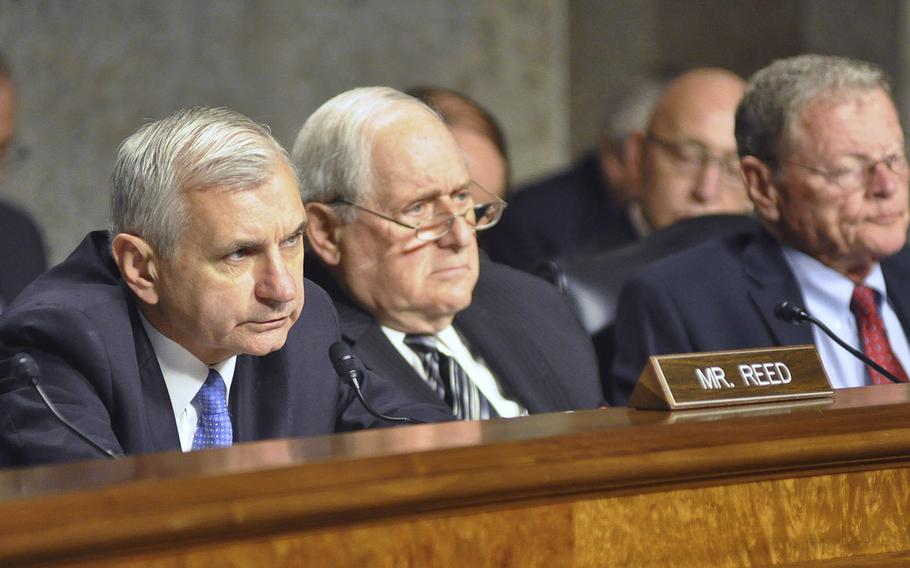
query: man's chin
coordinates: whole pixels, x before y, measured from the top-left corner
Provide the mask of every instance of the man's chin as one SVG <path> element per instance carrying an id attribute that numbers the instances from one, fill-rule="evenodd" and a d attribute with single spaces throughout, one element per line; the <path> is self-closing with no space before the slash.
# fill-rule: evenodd
<path id="1" fill-rule="evenodd" d="M 881 261 L 897 253 L 905 247 L 907 243 L 907 234 L 905 229 L 897 230 L 892 229 L 887 231 L 876 231 L 873 234 L 869 235 L 867 249 L 876 260 Z"/>
<path id="2" fill-rule="evenodd" d="M 256 337 L 244 342 L 243 353 L 255 356 L 263 356 L 281 349 L 286 344 L 288 333 L 288 329 L 283 329 L 261 334 Z"/>

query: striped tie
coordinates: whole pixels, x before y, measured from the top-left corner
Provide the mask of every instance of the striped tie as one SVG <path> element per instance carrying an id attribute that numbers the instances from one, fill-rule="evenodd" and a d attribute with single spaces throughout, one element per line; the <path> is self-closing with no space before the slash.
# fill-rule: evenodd
<path id="1" fill-rule="evenodd" d="M 486 419 L 499 416 L 487 399 L 469 378 L 462 367 L 452 358 L 439 352 L 435 337 L 429 335 L 407 334 L 404 341 L 420 358 L 427 375 L 427 381 L 447 404 L 458 419 Z"/>
<path id="2" fill-rule="evenodd" d="M 210 448 L 231 446 L 233 439 L 232 426 L 226 399 L 226 386 L 222 377 L 215 369 L 209 369 L 208 377 L 193 400 L 193 404 L 197 408 L 199 415 L 198 423 L 192 446 L 192 451 Z"/>

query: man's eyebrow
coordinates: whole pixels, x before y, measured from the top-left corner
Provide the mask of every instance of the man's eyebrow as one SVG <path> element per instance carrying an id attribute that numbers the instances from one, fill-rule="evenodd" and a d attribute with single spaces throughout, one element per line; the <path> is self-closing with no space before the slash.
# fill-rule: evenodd
<path id="1" fill-rule="evenodd" d="M 264 245 L 264 241 L 248 239 L 249 240 L 239 239 L 230 242 L 220 249 L 223 251 L 230 252 L 242 249 L 256 249 Z M 308 221 L 304 220 L 292 231 L 281 239 L 285 240 L 294 236 L 305 234 L 308 225 Z"/>
<path id="2" fill-rule="evenodd" d="M 305 234 L 306 230 L 308 226 L 308 219 L 304 219 L 297 228 L 285 237 L 285 240 L 292 237 Z"/>
<path id="3" fill-rule="evenodd" d="M 473 181 L 470 178 L 462 182 L 448 188 L 437 188 L 427 191 L 424 195 L 420 195 L 411 201 L 424 200 L 430 197 L 435 198 L 447 195 L 467 189 L 472 185 Z"/>
<path id="4" fill-rule="evenodd" d="M 247 249 L 256 249 L 262 246 L 262 241 L 237 239 L 229 242 L 222 247 L 219 247 L 219 254 L 228 254 L 238 250 Z"/>

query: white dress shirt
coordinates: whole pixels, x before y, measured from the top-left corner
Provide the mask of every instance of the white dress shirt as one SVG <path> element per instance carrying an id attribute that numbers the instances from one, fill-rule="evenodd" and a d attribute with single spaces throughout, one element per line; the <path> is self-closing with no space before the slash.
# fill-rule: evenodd
<path id="1" fill-rule="evenodd" d="M 450 325 L 435 335 L 439 352 L 454 359 L 464 370 L 470 380 L 487 399 L 500 417 L 509 417 L 524 416 L 528 414 L 527 410 L 515 401 L 506 398 L 501 391 L 498 381 L 480 356 L 475 357 L 468 348 L 464 340 L 453 326 Z M 406 361 L 411 365 L 423 380 L 428 381 L 428 376 L 418 355 L 408 346 L 404 343 L 405 333 L 381 325 L 384 333 Z"/>
<path id="2" fill-rule="evenodd" d="M 197 358 L 183 347 L 162 334 L 149 323 L 140 313 L 141 321 L 155 352 L 158 363 L 165 381 L 177 427 L 182 451 L 187 452 L 191 450 L 198 423 L 198 409 L 191 403 L 206 380 L 210 367 Z M 225 383 L 228 401 L 236 363 L 236 355 L 211 367 L 221 375 Z"/>
<path id="3" fill-rule="evenodd" d="M 806 310 L 827 326 L 847 343 L 861 351 L 863 350 L 855 317 L 849 307 L 855 284 L 847 277 L 806 254 L 789 247 L 783 246 L 784 255 L 800 286 Z M 828 375 L 834 388 L 856 387 L 872 384 L 866 365 L 834 342 L 817 327 L 813 325 L 812 330 L 814 341 Z M 884 278 L 880 265 L 876 264 L 864 281 L 864 285 L 878 292 L 881 298 L 880 310 L 890 345 L 901 365 L 907 370 L 910 359 L 910 346 L 896 313 L 889 303 Z"/>

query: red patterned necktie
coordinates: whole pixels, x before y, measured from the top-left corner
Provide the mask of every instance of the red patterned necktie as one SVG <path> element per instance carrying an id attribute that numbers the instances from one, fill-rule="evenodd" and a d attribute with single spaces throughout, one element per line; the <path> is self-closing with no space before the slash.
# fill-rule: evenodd
<path id="1" fill-rule="evenodd" d="M 903 382 L 908 382 L 908 376 L 893 352 L 887 337 L 883 321 L 879 311 L 876 292 L 867 286 L 856 286 L 851 299 L 850 308 L 857 320 L 860 336 L 865 354 L 874 361 L 897 377 Z M 870 367 L 869 371 L 873 384 L 892 384 L 891 380 L 874 369 Z"/>

